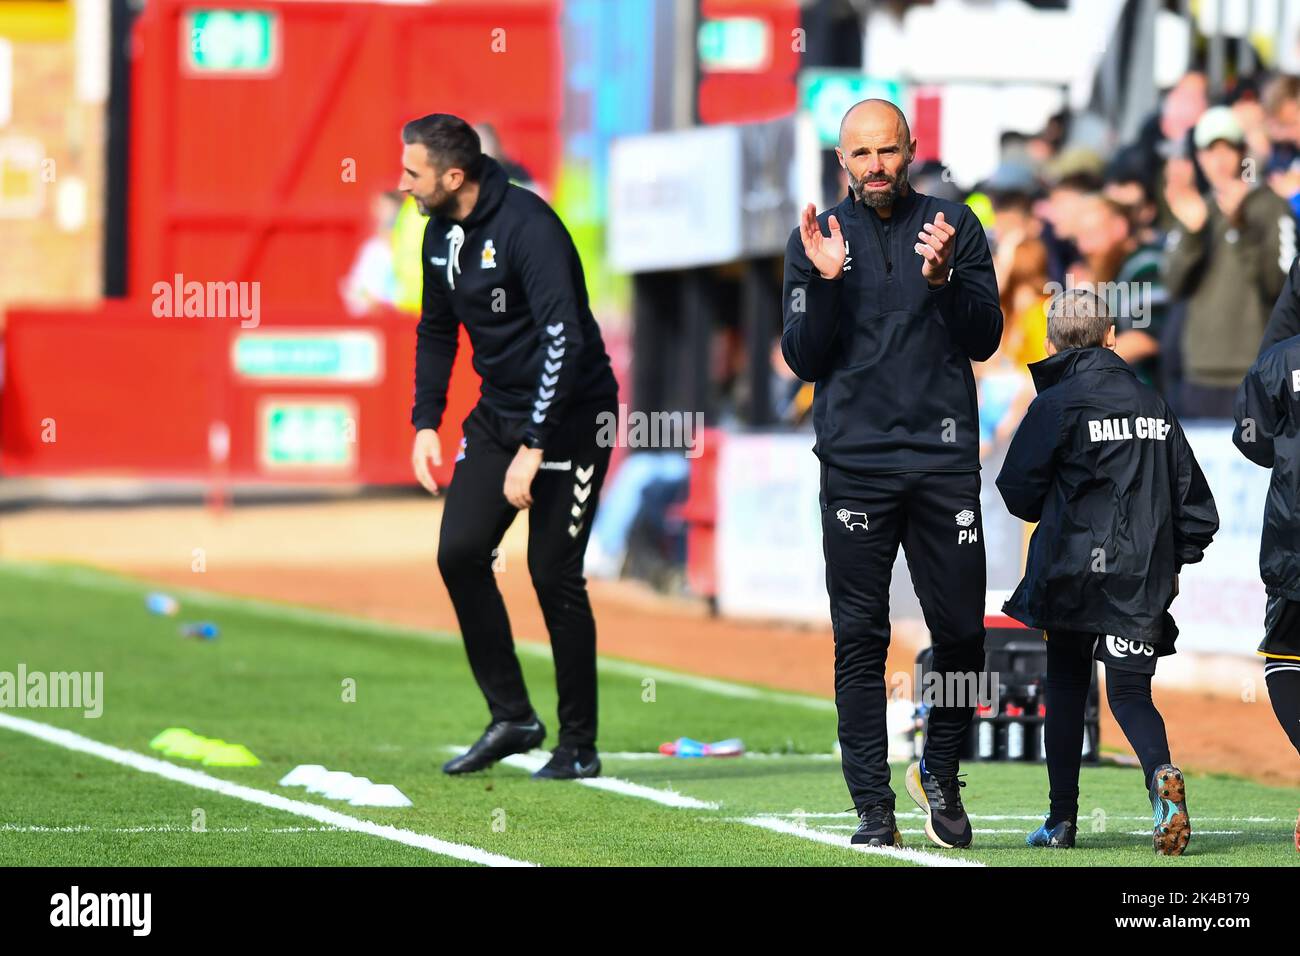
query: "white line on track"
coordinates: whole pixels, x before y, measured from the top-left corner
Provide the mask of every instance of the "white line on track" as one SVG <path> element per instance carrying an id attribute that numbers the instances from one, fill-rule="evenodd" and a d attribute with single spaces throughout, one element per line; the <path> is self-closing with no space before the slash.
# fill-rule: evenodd
<path id="1" fill-rule="evenodd" d="M 587 787 L 651 801 L 666 806 L 677 808 L 713 810 L 719 808 L 718 804 L 700 800 L 669 790 L 650 787 L 613 777 L 597 777 L 572 781 Z M 527 754 L 516 754 L 505 758 L 499 763 L 532 773 L 547 763 L 551 756 L 547 751 L 535 750 Z M 467 747 L 447 747 L 448 752 L 459 754 L 466 752 Z"/>
<path id="2" fill-rule="evenodd" d="M 684 760 L 696 762 L 707 761 L 720 761 L 725 762 L 738 759 L 804 759 L 814 761 L 840 761 L 840 755 L 831 753 L 798 753 L 747 751 L 739 755 L 723 757 L 678 758 L 674 755 L 668 755 L 653 751 L 625 751 L 621 752 L 600 752 L 601 761 L 615 760 L 626 761 L 657 761 Z"/>
<path id="3" fill-rule="evenodd" d="M 800 837 L 811 841 L 874 855 L 880 855 L 926 866 L 943 867 L 985 867 L 983 863 L 954 856 L 942 856 L 936 853 L 902 847 L 873 847 L 848 843 L 843 836 L 805 827 L 783 820 L 770 817 L 756 816 L 735 818 L 739 822 L 783 834 Z"/>
<path id="4" fill-rule="evenodd" d="M 795 820 L 844 818 L 852 820 L 856 816 L 852 811 L 834 812 L 811 812 L 794 811 L 787 813 L 765 813 L 760 815 L 780 819 L 791 819 Z M 1290 818 L 1250 816 L 1213 817 L 1196 815 L 1193 822 L 1214 823 L 1292 823 Z M 1006 814 L 985 814 L 967 813 L 971 821 L 1020 821 L 1041 822 L 1044 818 L 1044 814 L 1028 815 Z M 1107 814 L 1107 819 L 1113 821 L 1146 821 L 1151 819 L 1150 815 L 1123 815 Z M 896 811 L 896 818 L 923 818 L 924 814 L 917 810 Z"/>
<path id="5" fill-rule="evenodd" d="M 845 849 L 882 854 L 925 866 L 970 866 L 983 867 L 983 863 L 958 859 L 920 850 L 901 848 L 864 847 L 850 844 L 844 837 L 791 823 L 776 816 L 733 817 L 728 820 Z M 721 809 L 719 804 L 698 800 L 673 791 L 655 788 L 616 778 L 599 777 L 573 781 L 582 785 L 623 795 L 648 800 L 670 807 L 693 809 Z M 502 764 L 531 772 L 537 770 L 546 763 L 550 755 L 543 750 L 535 750 L 526 755 L 518 754 L 504 758 Z M 451 753 L 464 753 L 467 747 L 447 747 Z"/>
<path id="6" fill-rule="evenodd" d="M 338 826 L 253 828 L 249 827 L 209 827 L 197 832 L 191 827 L 170 825 L 123 827 L 98 827 L 83 825 L 52 826 L 4 823 L 0 825 L 0 832 L 49 833 L 88 833 L 92 832 L 137 833 L 201 832 L 208 833 L 248 833 L 252 832 L 275 833 L 294 833 L 343 832 Z"/>
<path id="7" fill-rule="evenodd" d="M 345 830 L 366 834 L 452 858 L 490 866 L 531 866 L 535 865 L 470 846 L 441 840 L 431 836 L 350 816 L 331 809 L 238 784 L 189 768 L 179 767 L 158 759 L 102 743 L 61 728 L 6 714 L 0 713 L 0 727 L 30 736 L 66 749 L 95 756 L 139 771 L 219 794 L 310 819 Z"/>

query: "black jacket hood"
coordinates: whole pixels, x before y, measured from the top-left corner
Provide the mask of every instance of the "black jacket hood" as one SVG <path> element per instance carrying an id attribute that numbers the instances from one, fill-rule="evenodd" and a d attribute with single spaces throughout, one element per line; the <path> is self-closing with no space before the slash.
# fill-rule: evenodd
<path id="1" fill-rule="evenodd" d="M 508 177 L 500 163 L 491 157 L 484 154 L 482 170 L 479 181 L 479 195 L 474 207 L 461 225 L 467 230 L 490 218 L 494 214 L 505 198 L 510 184 Z"/>

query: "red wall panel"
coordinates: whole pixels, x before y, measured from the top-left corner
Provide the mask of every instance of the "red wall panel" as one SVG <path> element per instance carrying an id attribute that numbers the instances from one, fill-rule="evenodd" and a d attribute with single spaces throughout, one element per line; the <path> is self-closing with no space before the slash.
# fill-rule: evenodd
<path id="1" fill-rule="evenodd" d="M 212 421 L 226 423 L 231 438 L 227 475 L 236 481 L 261 479 L 403 483 L 413 481 L 409 460 L 412 431 L 408 421 L 413 391 L 415 319 L 392 311 L 359 322 L 337 313 L 282 312 L 254 329 L 242 330 L 237 319 L 155 318 L 150 300 L 131 303 L 118 301 L 83 310 L 13 310 L 7 319 L 3 400 L 0 404 L 0 471 L 8 475 L 55 475 L 90 472 L 200 479 L 210 476 L 209 431 Z M 381 338 L 382 376 L 366 384 L 321 384 L 244 378 L 235 374 L 230 349 L 240 334 L 329 333 L 370 330 Z M 264 400 L 270 399 L 345 400 L 355 408 L 356 434 L 355 464 L 343 471 L 267 470 L 259 459 L 259 411 Z M 463 331 L 441 437 L 444 465 L 437 479 L 448 482 L 461 436 L 461 423 L 478 398 L 479 382 L 472 369 L 468 340 Z M 54 420 L 54 442 L 45 441 L 48 420 Z"/>

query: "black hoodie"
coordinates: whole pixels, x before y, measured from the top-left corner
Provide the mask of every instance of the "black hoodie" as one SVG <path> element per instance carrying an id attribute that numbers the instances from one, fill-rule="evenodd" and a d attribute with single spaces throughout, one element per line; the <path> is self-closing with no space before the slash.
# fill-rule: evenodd
<path id="1" fill-rule="evenodd" d="M 1183 565 L 1198 562 L 1218 529 L 1218 515 L 1211 492 L 1178 421 L 1159 394 L 1138 380 L 1130 366 L 1110 349 L 1096 347 L 1065 350 L 1029 366 L 1038 392 L 1009 447 L 997 484 L 1009 512 L 1027 522 L 1038 522 L 1029 546 L 1024 577 L 1002 609 L 1006 614 L 1032 627 L 1112 635 L 1164 646 L 1169 653 L 1177 630 L 1166 612 L 1176 593 L 1176 575 Z"/>
<path id="2" fill-rule="evenodd" d="M 1237 424 L 1232 439 L 1242 453 L 1254 463 L 1273 470 L 1266 502 L 1260 556 L 1261 576 L 1269 595 L 1300 602 L 1300 335 L 1280 341 L 1263 353 L 1249 371 L 1238 390 L 1233 411 Z"/>
<path id="3" fill-rule="evenodd" d="M 817 455 L 826 464 L 858 473 L 978 471 L 979 428 L 975 384 L 970 362 L 988 360 L 1000 343 L 1003 321 L 988 242 L 977 218 L 967 206 L 910 191 L 897 199 L 887 220 L 849 196 L 817 218 L 824 235 L 829 236 L 828 216 L 835 215 L 847 244 L 848 256 L 841 279 L 824 280 L 806 257 L 797 227 L 788 241 L 785 261 L 783 354 L 789 367 L 803 380 L 816 383 L 813 411 Z M 957 229 L 949 282 L 933 289 L 922 275 L 923 258 L 913 250 L 924 225 L 941 213 Z"/>
<path id="4" fill-rule="evenodd" d="M 439 428 L 445 408 L 448 384 L 458 345 L 458 325 L 465 325 L 473 350 L 473 366 L 482 379 L 480 404 L 517 425 L 518 434 L 506 437 L 540 449 L 569 407 L 617 396 L 617 387 L 600 331 L 589 305 L 582 266 L 574 244 L 556 213 L 535 193 L 510 183 L 500 164 L 485 156 L 476 205 L 462 223 L 434 215 L 426 226 L 422 248 L 423 280 L 422 314 L 417 331 L 415 394 L 412 422 L 417 429 Z"/>

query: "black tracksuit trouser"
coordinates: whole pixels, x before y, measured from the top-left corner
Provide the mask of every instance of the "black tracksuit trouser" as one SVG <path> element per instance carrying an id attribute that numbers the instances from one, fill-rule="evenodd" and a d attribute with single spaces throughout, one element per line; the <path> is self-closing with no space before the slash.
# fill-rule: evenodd
<path id="1" fill-rule="evenodd" d="M 890 637 L 889 594 L 892 568 L 901 542 L 933 646 L 933 669 L 938 675 L 971 674 L 971 688 L 984 667 L 986 569 L 979 496 L 979 472 L 944 472 L 857 475 L 823 464 L 821 498 L 824 549 L 835 646 L 835 689 L 844 777 L 856 808 L 895 803 L 887 757 L 885 666 Z M 926 770 L 939 776 L 956 775 L 961 745 L 975 712 L 975 700 L 941 700 L 930 710 L 924 761 Z M 944 678 L 943 687 L 961 685 Z"/>
<path id="2" fill-rule="evenodd" d="M 596 629 L 583 574 L 583 560 L 612 449 L 598 444 L 600 412 L 616 413 L 612 400 L 572 408 L 548 440 L 542 466 L 531 485 L 527 566 L 551 640 L 558 692 L 559 744 L 582 749 L 594 748 L 597 730 Z M 446 495 L 438 551 L 438 565 L 456 611 L 471 669 L 486 699 L 493 720 L 528 720 L 533 712 L 515 650 L 509 618 L 496 579 L 495 550 L 518 513 L 504 496 L 504 478 L 519 448 L 517 427 L 479 404 L 465 421 L 465 443 Z"/>

